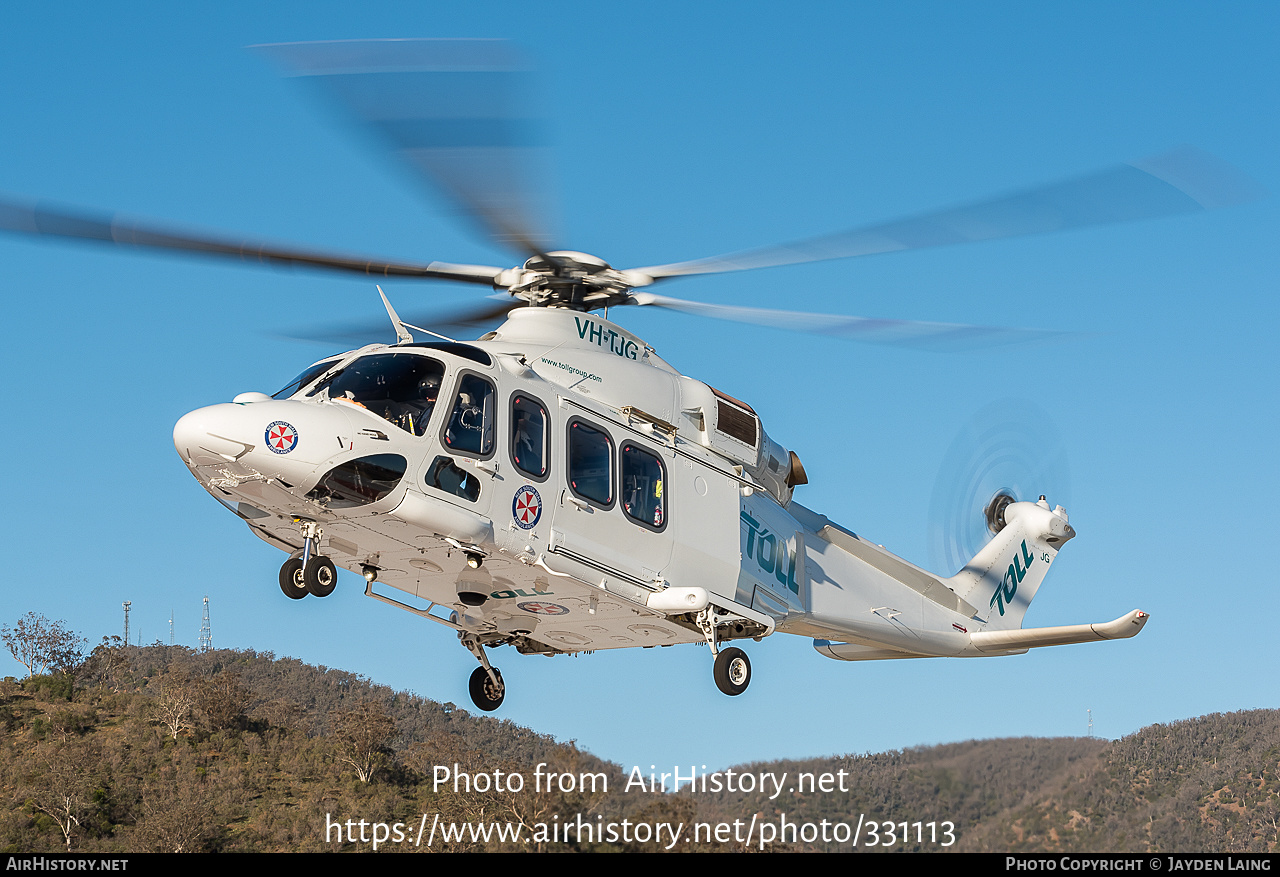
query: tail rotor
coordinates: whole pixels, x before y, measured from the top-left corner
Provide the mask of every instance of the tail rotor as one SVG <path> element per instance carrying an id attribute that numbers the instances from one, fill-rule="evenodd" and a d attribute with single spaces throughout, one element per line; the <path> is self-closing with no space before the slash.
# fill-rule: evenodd
<path id="1" fill-rule="evenodd" d="M 1069 469 L 1066 450 L 1056 426 L 1045 410 L 1024 400 L 1007 399 L 989 405 L 976 412 L 961 428 L 946 454 L 937 476 L 930 505 L 928 542 L 932 570 L 948 577 L 958 571 L 1005 526 L 1004 511 L 1012 503 L 1047 496 L 1053 504 L 1069 505 Z"/>

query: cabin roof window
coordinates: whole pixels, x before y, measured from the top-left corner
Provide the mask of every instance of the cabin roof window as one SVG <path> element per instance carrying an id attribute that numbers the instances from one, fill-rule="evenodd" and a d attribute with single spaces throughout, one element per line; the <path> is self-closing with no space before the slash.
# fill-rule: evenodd
<path id="1" fill-rule="evenodd" d="M 487 352 L 471 345 L 455 342 L 435 341 L 437 342 L 418 342 L 400 346 L 430 349 L 452 354 L 472 361 L 485 366 L 492 366 L 492 359 Z"/>

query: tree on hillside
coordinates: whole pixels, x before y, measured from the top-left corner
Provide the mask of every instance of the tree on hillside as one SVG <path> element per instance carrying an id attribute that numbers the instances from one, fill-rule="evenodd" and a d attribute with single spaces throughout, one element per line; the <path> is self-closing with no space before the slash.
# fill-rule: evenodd
<path id="1" fill-rule="evenodd" d="M 96 782 L 93 766 L 100 762 L 101 753 L 93 743 L 75 743 L 67 745 L 43 745 L 36 748 L 29 760 L 18 767 L 24 776 L 18 792 L 29 807 L 48 816 L 56 823 L 65 843 L 67 852 L 71 851 L 73 837 L 95 808 L 94 793 Z"/>
<path id="2" fill-rule="evenodd" d="M 83 647 L 87 641 L 65 628 L 63 621 L 53 621 L 29 611 L 13 628 L 0 628 L 0 638 L 12 656 L 28 670 L 27 677 L 53 672 L 64 672 L 77 666 L 83 658 Z"/>
<path id="3" fill-rule="evenodd" d="M 129 660 L 125 644 L 120 636 L 104 636 L 101 643 L 94 648 L 79 670 L 78 675 L 84 680 L 119 690 L 120 679 L 128 668 Z"/>
<path id="4" fill-rule="evenodd" d="M 196 702 L 191 682 L 182 672 L 170 672 L 162 676 L 152 687 L 155 691 L 155 698 L 151 706 L 154 721 L 164 726 L 170 734 L 171 738 L 176 741 L 179 734 L 193 729 L 192 715 Z"/>
<path id="5" fill-rule="evenodd" d="M 198 681 L 194 687 L 194 707 L 204 718 L 211 730 L 233 729 L 241 726 L 247 710 L 253 699 L 253 695 L 242 683 L 238 674 L 233 671 L 224 671 Z"/>
<path id="6" fill-rule="evenodd" d="M 339 712 L 334 722 L 333 737 L 339 746 L 340 760 L 354 767 L 361 782 L 367 783 L 387 759 L 387 744 L 396 733 L 395 722 L 380 703 L 372 701 L 363 701 L 351 709 Z"/>

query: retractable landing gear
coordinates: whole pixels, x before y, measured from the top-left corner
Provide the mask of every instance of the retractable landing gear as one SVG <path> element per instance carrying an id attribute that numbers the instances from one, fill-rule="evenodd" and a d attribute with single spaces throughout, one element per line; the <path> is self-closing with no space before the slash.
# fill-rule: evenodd
<path id="1" fill-rule="evenodd" d="M 740 648 L 730 648 L 722 651 L 717 655 L 714 667 L 714 678 L 717 686 L 725 695 L 735 696 L 744 692 L 750 683 L 751 669 L 748 657 Z"/>
<path id="2" fill-rule="evenodd" d="M 751 667 L 747 655 L 740 649 L 733 647 L 720 651 L 719 646 L 719 620 L 724 617 L 722 613 L 718 619 L 716 606 L 709 606 L 698 613 L 696 620 L 701 629 L 715 659 L 713 674 L 715 682 L 720 691 L 729 696 L 741 695 L 749 686 L 751 675 Z"/>
<path id="3" fill-rule="evenodd" d="M 499 670 L 490 665 L 481 643 L 469 634 L 460 634 L 461 643 L 477 658 L 481 665 L 471 675 L 469 681 L 469 692 L 475 706 L 484 711 L 489 712 L 496 710 L 503 702 L 505 695 L 505 684 Z"/>
<path id="4" fill-rule="evenodd" d="M 279 576 L 280 585 L 284 594 L 291 599 L 301 599 L 309 593 L 318 597 L 325 597 L 332 593 L 336 586 L 337 576 L 336 567 L 328 557 L 311 554 L 321 534 L 320 528 L 313 521 L 300 521 L 304 544 L 302 556 L 289 559 L 282 565 Z"/>

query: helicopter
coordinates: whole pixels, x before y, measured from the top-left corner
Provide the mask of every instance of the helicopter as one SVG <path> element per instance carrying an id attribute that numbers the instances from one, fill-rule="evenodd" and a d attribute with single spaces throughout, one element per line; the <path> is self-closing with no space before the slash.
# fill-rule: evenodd
<path id="1" fill-rule="evenodd" d="M 367 345 L 319 360 L 274 394 L 251 392 L 187 414 L 174 427 L 174 446 L 196 480 L 263 540 L 286 553 L 278 584 L 289 600 L 331 595 L 340 567 L 365 578 L 365 595 L 451 630 L 479 663 L 468 683 L 472 700 L 483 711 L 498 709 L 507 688 L 488 651 L 505 644 L 522 654 L 554 656 L 608 649 L 705 643 L 714 657 L 714 682 L 727 695 L 741 695 L 751 682 L 751 660 L 737 644 L 782 632 L 811 638 L 820 655 L 843 661 L 1012 655 L 1045 646 L 1126 638 L 1140 633 L 1149 616 L 1138 609 L 1107 623 L 1024 629 L 1022 619 L 1062 546 L 1076 535 L 1064 508 L 1001 488 L 972 508 L 988 538 L 953 576 L 928 572 L 800 504 L 793 495 L 809 478 L 797 454 L 770 437 L 753 407 L 677 370 L 641 338 L 607 318 L 609 308 L 643 306 L 910 345 L 1033 340 L 1051 333 L 715 306 L 655 295 L 645 288 L 669 279 L 992 239 L 1225 206 L 1235 198 L 1231 175 L 1209 157 L 1185 150 L 1034 190 L 784 246 L 642 268 L 616 269 L 596 255 L 549 247 L 518 171 L 528 151 L 502 108 L 518 66 L 499 42 L 395 40 L 297 44 L 264 48 L 299 76 L 327 90 L 408 165 L 436 184 L 497 242 L 525 257 L 516 267 L 396 262 L 321 253 L 163 229 L 148 224 L 14 202 L 0 202 L 0 229 L 383 277 L 462 282 L 498 291 L 493 298 L 436 326 L 505 322 L 471 342 L 405 323 L 380 289 L 395 342 Z"/>

